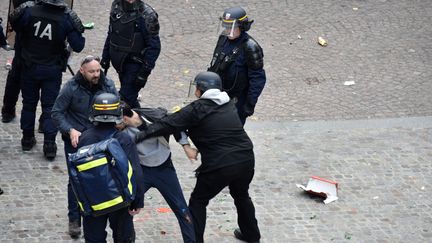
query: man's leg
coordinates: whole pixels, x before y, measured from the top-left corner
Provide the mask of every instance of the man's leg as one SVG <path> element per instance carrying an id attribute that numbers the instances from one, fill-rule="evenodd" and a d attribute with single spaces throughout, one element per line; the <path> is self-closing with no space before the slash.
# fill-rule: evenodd
<path id="1" fill-rule="evenodd" d="M 109 217 L 110 227 L 113 231 L 112 235 L 114 242 L 115 243 L 131 243 L 135 242 L 135 234 L 133 220 L 133 216 L 131 216 L 128 212 L 128 207 L 125 207 L 109 214 L 108 213 Z"/>
<path id="2" fill-rule="evenodd" d="M 219 171 L 204 173 L 199 173 L 197 177 L 197 181 L 190 198 L 189 203 L 189 207 L 192 218 L 194 225 L 195 230 L 196 242 L 200 243 L 204 242 L 204 234 L 206 222 L 206 208 L 209 202 L 209 200 L 216 196 L 227 184 L 226 180 L 220 176 Z"/>
<path id="3" fill-rule="evenodd" d="M 45 70 L 40 70 L 45 74 L 42 82 L 41 89 L 42 118 L 41 121 L 43 125 L 44 137 L 44 142 L 43 149 L 44 155 L 47 159 L 51 160 L 55 158 L 57 151 L 56 138 L 57 132 L 57 128 L 53 121 L 51 117 L 51 111 L 54 104 L 55 100 L 58 95 L 60 88 L 61 83 L 62 75 L 60 68 L 48 68 Z"/>
<path id="4" fill-rule="evenodd" d="M 2 122 L 7 123 L 11 121 L 15 118 L 16 114 L 16 104 L 19 96 L 20 90 L 20 78 L 21 66 L 19 58 L 14 57 L 12 61 L 12 69 L 8 73 L 6 81 L 5 89 L 4 93 L 2 111 L 1 109 L 2 115 Z"/>
<path id="5" fill-rule="evenodd" d="M 69 233 L 72 238 L 76 238 L 80 236 L 81 232 L 81 218 L 79 206 L 76 198 L 72 189 L 72 187 L 70 181 L 68 180 L 67 188 L 68 204 L 68 209 L 69 229 Z M 67 161 L 69 158 L 68 154 L 72 153 L 76 153 L 77 149 L 73 147 L 68 136 L 62 135 L 62 138 L 64 143 L 64 147 L 65 157 Z"/>
<path id="6" fill-rule="evenodd" d="M 120 81 L 121 85 L 120 90 L 119 92 L 122 99 L 132 108 L 139 108 L 140 106 L 139 102 L 137 101 L 139 90 L 140 92 L 140 87 L 137 86 L 135 80 L 140 66 L 139 64 L 131 63 L 128 63 L 124 64 L 123 72 L 119 74 Z"/>
<path id="7" fill-rule="evenodd" d="M 168 204 L 175 214 L 179 223 L 180 228 L 182 233 L 183 241 L 188 243 L 195 242 L 195 235 L 194 226 L 192 221 L 192 217 L 187 206 L 180 184 L 174 167 L 166 167 L 162 168 L 156 168 L 151 171 L 155 179 L 155 186 L 160 192 Z"/>
<path id="8" fill-rule="evenodd" d="M 240 228 L 241 233 L 245 240 L 253 242 L 253 241 L 257 241 L 261 238 L 260 233 L 255 215 L 255 208 L 251 199 L 248 192 L 250 182 L 251 182 L 254 175 L 254 168 L 253 163 L 247 164 L 248 163 L 238 166 L 236 170 L 238 171 L 237 175 L 234 180 L 231 181 L 229 185 L 230 193 L 234 200 L 235 205 L 237 209 L 238 219 L 238 224 Z"/>
<path id="9" fill-rule="evenodd" d="M 83 225 L 85 242 L 88 243 L 106 243 L 107 232 L 105 230 L 109 214 L 105 215 L 102 215 L 97 217 L 89 216 L 84 216 L 83 219 Z"/>
<path id="10" fill-rule="evenodd" d="M 21 73 L 21 84 L 23 108 L 22 109 L 20 122 L 23 133 L 23 137 L 21 141 L 23 151 L 27 151 L 32 149 L 36 142 L 34 134 L 34 127 L 35 123 L 36 109 L 39 98 L 40 83 L 36 75 L 36 68 L 33 64 L 33 66 L 25 68 L 26 70 L 23 69 Z"/>

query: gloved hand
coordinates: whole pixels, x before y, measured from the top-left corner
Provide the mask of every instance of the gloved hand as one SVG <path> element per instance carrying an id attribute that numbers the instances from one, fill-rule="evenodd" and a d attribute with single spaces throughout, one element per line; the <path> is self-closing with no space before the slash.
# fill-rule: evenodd
<path id="1" fill-rule="evenodd" d="M 248 101 L 247 100 L 243 107 L 244 113 L 246 116 L 250 116 L 253 115 L 254 111 L 255 105 L 253 105 Z"/>
<path id="2" fill-rule="evenodd" d="M 136 134 L 135 139 L 135 143 L 137 144 L 146 139 L 147 137 L 147 135 L 146 130 L 143 130 Z"/>
<path id="3" fill-rule="evenodd" d="M 110 60 L 108 59 L 102 58 L 102 61 L 101 59 L 100 64 L 103 69 L 108 70 L 110 66 Z"/>
<path id="4" fill-rule="evenodd" d="M 150 72 L 146 70 L 142 69 L 140 69 L 135 80 L 136 85 L 140 88 L 143 88 L 145 85 L 147 81 L 148 77 L 150 74 Z"/>

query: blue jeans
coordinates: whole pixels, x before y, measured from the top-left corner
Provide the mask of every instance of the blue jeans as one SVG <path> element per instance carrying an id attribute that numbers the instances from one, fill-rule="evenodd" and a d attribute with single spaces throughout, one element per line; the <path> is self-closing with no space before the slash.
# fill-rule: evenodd
<path id="1" fill-rule="evenodd" d="M 68 180 L 67 190 L 68 202 L 68 214 L 69 222 L 77 221 L 81 226 L 81 218 L 79 206 L 71 185 L 70 181 Z M 70 140 L 68 136 L 62 135 L 62 138 L 64 143 L 64 147 L 65 157 L 67 161 L 69 158 L 68 154 L 70 153 L 74 153 L 78 150 L 77 149 L 73 147 Z"/>
<path id="2" fill-rule="evenodd" d="M 165 163 L 157 167 L 150 167 L 142 166 L 144 182 L 144 192 L 145 192 L 152 187 L 156 188 L 164 198 L 176 216 L 179 224 L 184 242 L 190 243 L 195 242 L 195 233 L 191 215 L 184 197 L 177 175 L 170 158 Z"/>
<path id="3" fill-rule="evenodd" d="M 60 67 L 53 66 L 37 65 L 34 64 L 29 67 L 25 66 L 22 67 L 21 78 L 21 87 L 23 107 L 21 114 L 21 119 L 20 121 L 24 136 L 34 136 L 34 130 L 37 105 L 40 97 L 42 108 L 42 112 L 41 121 L 43 124 L 44 138 L 44 142 L 55 142 L 55 138 L 57 133 L 57 129 L 51 117 L 51 111 L 60 89 L 62 78 L 62 72 Z"/>

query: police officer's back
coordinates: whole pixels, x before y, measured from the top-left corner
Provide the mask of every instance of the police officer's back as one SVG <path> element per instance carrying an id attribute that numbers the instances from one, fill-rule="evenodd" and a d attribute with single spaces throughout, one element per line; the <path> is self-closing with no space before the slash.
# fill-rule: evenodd
<path id="1" fill-rule="evenodd" d="M 42 119 L 44 135 L 44 144 L 43 149 L 45 157 L 49 159 L 55 159 L 57 148 L 55 141 L 57 130 L 51 119 L 51 110 L 60 89 L 63 67 L 66 61 L 63 56 L 65 52 L 65 41 L 67 40 L 73 51 L 79 52 L 84 48 L 85 40 L 82 35 L 83 27 L 81 22 L 74 12 L 69 9 L 63 0 L 40 0 L 32 7 L 28 7 L 23 9 L 17 8 L 11 16 L 11 24 L 15 31 L 20 35 L 21 59 L 23 67 L 21 75 L 21 83 L 23 102 L 23 107 L 21 115 L 21 128 L 23 132 L 21 143 L 23 151 L 31 150 L 36 142 L 34 135 L 34 127 L 35 123 L 36 107 L 40 96 L 42 107 Z"/>

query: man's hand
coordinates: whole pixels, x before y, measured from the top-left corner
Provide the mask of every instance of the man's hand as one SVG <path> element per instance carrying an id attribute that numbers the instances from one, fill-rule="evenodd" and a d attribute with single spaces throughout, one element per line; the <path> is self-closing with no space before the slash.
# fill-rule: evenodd
<path id="1" fill-rule="evenodd" d="M 250 116 L 253 115 L 254 111 L 255 105 L 253 105 L 249 102 L 247 100 L 243 107 L 244 112 L 246 116 Z"/>
<path id="2" fill-rule="evenodd" d="M 141 68 L 137 75 L 136 80 L 135 78 L 135 83 L 137 87 L 142 88 L 144 87 L 148 79 L 148 77 L 150 74 L 150 72 L 142 69 L 143 68 Z"/>
<path id="3" fill-rule="evenodd" d="M 142 121 L 139 116 L 136 112 L 132 110 L 133 114 L 132 117 L 124 116 L 123 117 L 123 123 L 127 126 L 133 127 L 137 127 L 141 126 L 143 122 Z"/>
<path id="4" fill-rule="evenodd" d="M 129 209 L 128 211 L 131 216 L 132 216 L 136 215 L 140 213 L 141 208 L 136 208 L 138 209 Z"/>
<path id="5" fill-rule="evenodd" d="M 81 132 L 78 131 L 73 128 L 71 128 L 69 132 L 69 134 L 72 146 L 76 149 L 79 141 L 79 137 L 81 136 Z"/>
<path id="6" fill-rule="evenodd" d="M 100 62 L 101 67 L 105 70 L 108 70 L 110 66 L 110 61 L 109 59 L 105 59 L 103 58 Z"/>
<path id="7" fill-rule="evenodd" d="M 187 144 L 183 145 L 183 147 L 184 150 L 186 155 L 191 162 L 193 162 L 197 161 L 198 157 L 198 153 L 199 153 L 197 149 L 196 148 L 192 148 L 190 145 L 191 144 Z"/>

